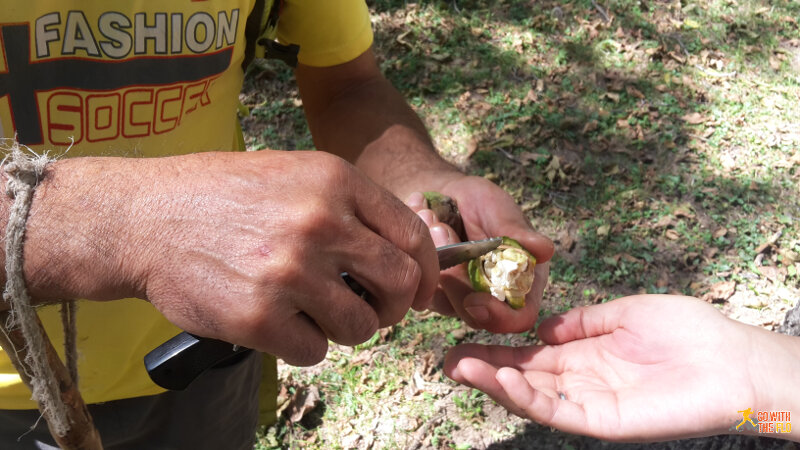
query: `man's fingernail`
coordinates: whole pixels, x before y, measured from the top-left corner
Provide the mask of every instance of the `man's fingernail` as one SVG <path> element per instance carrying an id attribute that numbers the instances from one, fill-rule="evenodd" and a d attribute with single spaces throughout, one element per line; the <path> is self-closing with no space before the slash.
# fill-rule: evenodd
<path id="1" fill-rule="evenodd" d="M 473 306 L 469 307 L 465 307 L 466 312 L 474 319 L 479 322 L 486 322 L 489 318 L 489 313 L 488 309 L 484 306 Z"/>
<path id="2" fill-rule="evenodd" d="M 423 194 L 420 192 L 414 192 L 409 195 L 406 201 L 407 206 L 413 210 L 418 210 L 424 208 L 425 199 Z"/>
<path id="3" fill-rule="evenodd" d="M 442 226 L 438 225 L 439 226 L 434 226 L 430 228 L 431 236 L 436 246 L 441 246 L 449 244 L 449 234 L 447 230 Z"/>

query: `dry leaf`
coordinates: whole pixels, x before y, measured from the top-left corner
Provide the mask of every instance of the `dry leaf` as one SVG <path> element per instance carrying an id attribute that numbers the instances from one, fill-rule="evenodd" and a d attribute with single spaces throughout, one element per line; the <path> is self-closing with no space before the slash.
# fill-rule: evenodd
<path id="1" fill-rule="evenodd" d="M 680 236 L 678 232 L 673 229 L 670 229 L 666 231 L 665 235 L 668 239 L 672 240 L 676 240 L 680 239 Z"/>
<path id="2" fill-rule="evenodd" d="M 645 95 L 640 91 L 634 87 L 632 86 L 627 86 L 626 88 L 626 92 L 630 95 L 637 98 L 641 99 L 645 99 Z"/>
<path id="3" fill-rule="evenodd" d="M 315 408 L 319 402 L 320 398 L 318 388 L 312 385 L 298 390 L 295 394 L 291 402 L 291 412 L 290 421 L 293 423 L 299 422 L 307 412 L 309 412 Z"/>
<path id="4" fill-rule="evenodd" d="M 682 119 L 686 122 L 691 125 L 696 125 L 704 123 L 708 121 L 708 118 L 704 116 L 697 112 L 693 112 L 683 116 Z"/>
<path id="5" fill-rule="evenodd" d="M 664 228 L 672 226 L 674 226 L 674 222 L 672 217 L 670 216 L 662 216 L 654 226 L 656 228 Z"/>
<path id="6" fill-rule="evenodd" d="M 591 120 L 590 122 L 586 123 L 586 124 L 583 129 L 583 134 L 585 134 L 594 131 L 598 129 L 599 124 L 597 120 Z"/>
<path id="7" fill-rule="evenodd" d="M 701 299 L 708 302 L 727 301 L 735 293 L 736 285 L 736 281 L 730 280 L 732 281 L 719 282 L 712 286 L 708 293 L 705 294 Z"/>
<path id="8" fill-rule="evenodd" d="M 695 216 L 691 209 L 691 206 L 687 205 L 680 205 L 674 212 L 674 216 L 677 217 L 694 218 Z"/>

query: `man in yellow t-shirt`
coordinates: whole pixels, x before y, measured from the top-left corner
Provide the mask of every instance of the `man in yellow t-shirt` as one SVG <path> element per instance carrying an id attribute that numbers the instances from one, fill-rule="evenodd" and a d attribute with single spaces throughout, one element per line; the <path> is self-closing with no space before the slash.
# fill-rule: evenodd
<path id="1" fill-rule="evenodd" d="M 499 332 L 525 331 L 534 324 L 553 250 L 551 241 L 533 231 L 515 204 L 500 188 L 481 178 L 465 176 L 438 156 L 422 123 L 378 69 L 373 52 L 369 12 L 363 0 L 340 0 L 335 2 L 236 0 L 85 2 L 38 0 L 5 5 L 0 27 L 0 134 L 36 150 L 62 151 L 64 157 L 50 165 L 36 192 L 26 230 L 25 277 L 34 300 L 42 304 L 65 298 L 82 298 L 77 315 L 80 387 L 107 448 L 246 448 L 252 445 L 257 409 L 255 391 L 262 377 L 275 381 L 274 358 L 262 376 L 261 357 L 256 354 L 205 373 L 185 392 L 165 392 L 150 381 L 141 363 L 144 355 L 181 329 L 257 349 L 296 365 L 311 365 L 325 357 L 328 340 L 352 346 L 369 338 L 377 328 L 398 322 L 411 306 L 459 316 L 472 326 Z M 235 112 L 245 64 L 271 39 L 298 46 L 296 77 L 317 152 L 229 152 L 243 147 Z M 459 200 L 470 240 L 497 235 L 513 235 L 539 259 L 536 285 L 525 309 L 515 311 L 487 295 L 471 293 L 461 267 L 439 274 L 433 247 L 458 241 L 456 234 L 426 209 L 420 191 L 438 190 Z M 3 352 L 0 356 L 0 448 L 41 448 L 53 444 L 42 425 L 24 435 L 39 417 L 27 391 Z M 52 306 L 43 306 L 39 315 L 58 349 L 61 339 L 60 322 Z M 347 271 L 373 294 L 368 304 L 351 292 L 338 274 Z M 0 200 L 0 226 L 6 224 L 10 199 Z"/>

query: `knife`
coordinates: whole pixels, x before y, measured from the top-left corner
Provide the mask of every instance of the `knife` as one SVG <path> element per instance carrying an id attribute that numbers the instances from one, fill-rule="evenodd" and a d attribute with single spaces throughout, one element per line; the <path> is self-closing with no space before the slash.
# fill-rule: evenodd
<path id="1" fill-rule="evenodd" d="M 153 382 L 168 390 L 183 390 L 200 374 L 212 367 L 236 361 L 236 357 L 252 350 L 220 340 L 197 336 L 186 332 L 181 332 L 144 356 L 145 367 Z M 465 242 L 438 247 L 437 252 L 440 270 L 444 270 L 475 258 L 497 248 L 503 242 L 501 237 Z M 342 278 L 353 291 L 364 300 L 371 294 L 346 272 L 341 274 Z"/>

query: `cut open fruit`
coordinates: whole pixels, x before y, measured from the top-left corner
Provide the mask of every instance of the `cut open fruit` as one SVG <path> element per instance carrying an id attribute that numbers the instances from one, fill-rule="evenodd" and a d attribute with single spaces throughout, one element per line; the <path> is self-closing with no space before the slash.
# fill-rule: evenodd
<path id="1" fill-rule="evenodd" d="M 534 278 L 535 258 L 515 240 L 507 237 L 503 237 L 503 242 L 498 248 L 471 261 L 468 266 L 468 272 L 473 288 L 477 291 L 490 293 L 495 297 L 506 302 L 512 307 L 516 309 L 524 307 L 526 294 L 531 290 Z"/>

